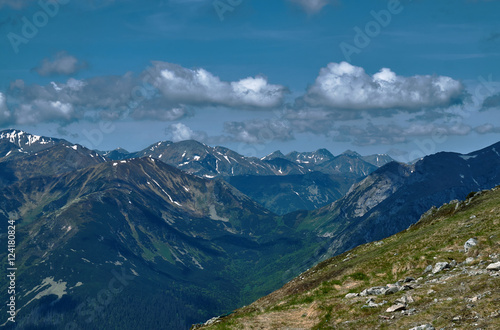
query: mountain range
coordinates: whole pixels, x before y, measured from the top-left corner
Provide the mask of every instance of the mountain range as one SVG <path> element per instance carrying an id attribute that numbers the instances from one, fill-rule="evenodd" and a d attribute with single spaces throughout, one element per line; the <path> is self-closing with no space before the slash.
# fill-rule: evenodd
<path id="1" fill-rule="evenodd" d="M 328 150 L 322 149 L 312 152 L 291 152 L 284 156 L 279 150 L 261 158 L 243 156 L 229 149 L 222 147 L 211 147 L 196 141 L 191 140 L 174 143 L 169 141 L 159 142 L 148 147 L 138 152 L 130 153 L 123 149 L 118 149 L 107 152 L 100 152 L 103 156 L 116 160 L 145 157 L 152 157 L 194 175 L 210 179 L 219 177 L 224 179 L 265 207 L 278 214 L 284 214 L 301 209 L 312 210 L 329 204 L 345 194 L 351 185 L 372 172 L 379 167 L 394 160 L 388 155 L 377 155 L 363 156 L 351 151 L 347 151 L 337 156 L 332 155 Z"/>
<path id="2" fill-rule="evenodd" d="M 29 329 L 64 329 L 75 324 L 82 329 L 119 327 L 127 329 L 160 328 L 184 329 L 193 324 L 241 307 L 271 292 L 316 263 L 365 243 L 385 238 L 416 223 L 424 211 L 454 199 L 463 199 L 472 191 L 492 188 L 500 183 L 500 143 L 470 154 L 440 153 L 426 157 L 412 165 L 393 162 L 372 164 L 352 152 L 330 157 L 324 149 L 314 153 L 266 156 L 262 159 L 247 158 L 221 147 L 212 148 L 196 142 L 159 143 L 132 156 L 123 149 L 104 154 L 61 140 L 35 136 L 14 130 L 0 132 L 0 214 L 1 232 L 5 233 L 7 220 L 16 219 L 19 288 L 18 303 L 19 325 Z M 279 215 L 262 205 L 283 191 L 283 195 L 324 196 L 315 203 L 328 205 L 312 210 L 301 210 Z M 292 168 L 308 169 L 302 173 L 293 173 Z M 254 201 L 252 194 L 259 194 L 261 202 Z M 213 164 L 218 172 L 207 172 Z M 6 235 L 0 234 L 1 241 L 6 243 Z M 0 258 L 5 261 L 8 255 L 1 253 Z M 314 207 L 311 203 L 298 208 Z M 379 162 L 389 160 L 381 156 Z M 333 193 L 321 195 L 318 191 Z"/>
<path id="3" fill-rule="evenodd" d="M 211 147 L 196 141 L 184 141 L 175 143 L 168 141 L 158 142 L 140 151 L 131 153 L 121 148 L 106 152 L 94 151 L 61 139 L 37 136 L 17 130 L 0 131 L 0 155 L 10 156 L 10 162 L 3 165 L 4 169 L 0 177 L 0 185 L 11 183 L 16 180 L 15 168 L 24 168 L 23 164 L 16 164 L 19 155 L 33 155 L 45 150 L 45 154 L 49 154 L 47 150 L 57 146 L 61 153 L 43 163 L 50 165 L 45 169 L 34 169 L 33 176 L 46 171 L 55 174 L 104 161 L 151 157 L 178 168 L 190 174 L 209 179 L 222 178 L 265 207 L 278 214 L 284 214 L 301 209 L 312 210 L 326 205 L 346 194 L 351 185 L 385 164 L 394 161 L 387 155 L 362 156 L 352 151 L 347 151 L 335 157 L 327 149 L 320 149 L 314 152 L 294 152 L 284 155 L 278 151 L 262 158 L 246 157 L 224 147 Z M 79 155 L 69 152 L 69 147 L 79 151 Z M 269 199 L 270 191 L 273 195 Z"/>

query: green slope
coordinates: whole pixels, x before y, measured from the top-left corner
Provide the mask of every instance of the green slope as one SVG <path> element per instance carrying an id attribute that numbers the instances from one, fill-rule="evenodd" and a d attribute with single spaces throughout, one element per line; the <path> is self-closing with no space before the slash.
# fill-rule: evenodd
<path id="1" fill-rule="evenodd" d="M 454 202 L 427 212 L 416 225 L 384 240 L 363 245 L 343 254 L 327 260 L 308 270 L 278 290 L 246 307 L 205 327 L 211 329 L 279 329 L 283 328 L 318 329 L 406 329 L 426 324 L 439 328 L 482 329 L 499 329 L 500 323 L 500 271 L 486 269 L 490 264 L 500 262 L 500 186 L 490 191 L 484 192 L 462 202 Z M 387 288 L 392 285 L 397 288 L 393 294 L 374 294 L 363 290 L 379 286 Z M 436 273 L 425 271 L 428 266 L 435 267 L 438 262 L 448 262 L 450 267 Z M 474 237 L 479 243 L 465 252 L 463 243 Z M 402 311 L 390 312 L 386 310 L 401 301 L 405 307 Z"/>

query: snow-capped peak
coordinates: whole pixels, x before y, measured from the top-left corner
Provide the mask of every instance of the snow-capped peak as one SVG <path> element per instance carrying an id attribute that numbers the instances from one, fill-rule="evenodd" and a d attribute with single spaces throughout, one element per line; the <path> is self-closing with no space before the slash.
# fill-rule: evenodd
<path id="1" fill-rule="evenodd" d="M 38 147 L 45 145 L 52 145 L 56 142 L 54 139 L 28 133 L 20 130 L 14 129 L 6 130 L 0 132 L 0 140 L 6 140 L 15 145 L 19 148 L 23 149 L 35 146 L 37 146 L 37 149 L 41 149 Z"/>

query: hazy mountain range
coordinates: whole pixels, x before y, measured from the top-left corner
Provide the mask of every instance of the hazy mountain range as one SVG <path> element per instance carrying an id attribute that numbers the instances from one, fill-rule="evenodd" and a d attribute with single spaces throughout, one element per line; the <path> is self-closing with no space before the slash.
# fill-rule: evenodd
<path id="1" fill-rule="evenodd" d="M 63 329 L 74 324 L 83 329 L 119 327 L 129 329 L 158 328 L 184 328 L 249 303 L 281 286 L 304 270 L 326 258 L 346 251 L 360 244 L 383 238 L 407 228 L 432 206 L 438 206 L 453 199 L 463 199 L 470 192 L 494 187 L 500 183 L 500 143 L 470 154 L 440 153 L 426 157 L 412 165 L 400 164 L 383 155 L 366 157 L 350 152 L 335 157 L 323 149 L 310 153 L 272 154 L 261 159 L 244 157 L 226 148 L 210 147 L 194 141 L 158 143 L 135 154 L 123 151 L 97 152 L 63 140 L 37 136 L 15 130 L 0 131 L 0 223 L 4 234 L 8 219 L 16 219 L 17 226 L 18 282 L 18 325 L 34 329 Z"/>

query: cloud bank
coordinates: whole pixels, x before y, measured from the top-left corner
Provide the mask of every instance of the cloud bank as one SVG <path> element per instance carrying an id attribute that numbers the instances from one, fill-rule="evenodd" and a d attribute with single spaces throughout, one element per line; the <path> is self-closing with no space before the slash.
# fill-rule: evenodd
<path id="1" fill-rule="evenodd" d="M 248 107 L 265 108 L 274 107 L 280 105 L 287 90 L 284 86 L 269 84 L 266 78 L 261 76 L 244 78 L 238 81 L 230 82 L 221 81 L 220 78 L 202 68 L 193 70 L 185 68 L 175 64 L 163 62 L 153 62 L 153 68 L 154 84 L 160 91 L 166 99 L 181 103 L 198 104 L 209 104 L 226 106 L 231 107 Z"/>
<path id="2" fill-rule="evenodd" d="M 53 59 L 46 58 L 42 60 L 40 64 L 32 70 L 37 72 L 40 76 L 65 75 L 70 75 L 74 74 L 87 67 L 87 63 L 79 60 L 75 57 L 66 53 L 67 52 L 63 51 L 56 54 Z"/>
<path id="3" fill-rule="evenodd" d="M 153 62 L 152 66 L 137 75 L 130 72 L 120 76 L 101 76 L 85 79 L 70 78 L 64 82 L 53 81 L 46 85 L 28 85 L 22 80 L 12 81 L 10 90 L 2 95 L 0 126 L 12 123 L 27 124 L 56 121 L 64 124 L 83 119 L 92 120 L 106 119 L 117 120 L 126 116 L 139 120 L 148 119 L 167 121 L 177 120 L 191 114 L 193 107 L 201 108 L 208 107 L 223 107 L 254 110 L 274 108 L 281 105 L 287 90 L 284 86 L 271 84 L 262 76 L 248 77 L 235 81 L 225 81 L 204 69 L 187 69 L 175 64 L 163 62 Z M 41 75 L 60 74 L 74 72 L 78 65 L 69 55 L 60 53 L 53 61 L 45 60 L 37 69 Z M 12 105 L 7 108 L 7 102 Z"/>
<path id="4" fill-rule="evenodd" d="M 315 82 L 308 90 L 303 100 L 309 105 L 336 109 L 366 110 L 375 109 L 386 109 L 419 110 L 427 108 L 447 107 L 461 102 L 464 91 L 464 87 L 462 83 L 449 77 L 430 75 L 406 77 L 399 76 L 388 68 L 384 68 L 372 76 L 366 73 L 363 68 L 354 66 L 346 62 L 330 63 L 326 68 L 322 68 Z"/>

